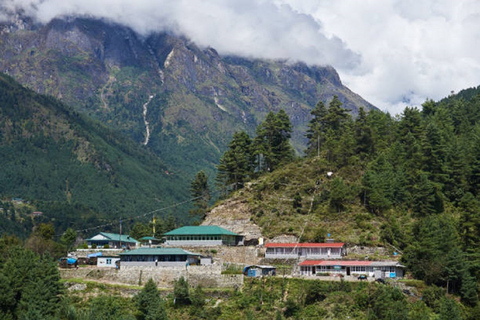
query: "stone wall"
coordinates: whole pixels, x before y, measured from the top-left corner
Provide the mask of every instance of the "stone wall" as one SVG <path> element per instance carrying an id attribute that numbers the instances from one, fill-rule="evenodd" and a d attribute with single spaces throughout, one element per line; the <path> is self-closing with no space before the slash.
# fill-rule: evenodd
<path id="1" fill-rule="evenodd" d="M 264 249 L 254 246 L 225 246 L 203 247 L 190 247 L 182 246 L 181 248 L 185 250 L 201 254 L 207 256 L 212 256 L 215 261 L 220 264 L 227 263 L 242 264 L 249 265 L 254 264 L 258 264 L 260 260 L 264 255 Z"/>
<path id="2" fill-rule="evenodd" d="M 192 286 L 202 285 L 204 287 L 224 288 L 227 287 L 234 288 L 243 286 L 243 275 L 221 275 L 222 265 L 210 265 L 208 266 L 170 267 L 126 267 L 119 269 L 79 268 L 80 269 L 60 269 L 62 279 L 78 278 L 82 278 L 86 280 L 95 280 L 134 285 L 144 285 L 151 277 L 158 286 L 164 288 L 172 288 L 175 280 L 177 280 L 182 276 L 186 278 Z"/>

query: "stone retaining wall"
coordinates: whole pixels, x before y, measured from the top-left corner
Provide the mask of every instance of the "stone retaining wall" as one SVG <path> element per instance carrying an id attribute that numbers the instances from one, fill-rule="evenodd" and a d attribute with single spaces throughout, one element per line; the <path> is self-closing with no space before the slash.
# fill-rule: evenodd
<path id="1" fill-rule="evenodd" d="M 79 268 L 80 269 L 60 269 L 62 279 L 78 278 L 82 278 L 86 280 L 101 280 L 125 284 L 136 285 L 143 285 L 148 279 L 152 278 L 157 285 L 162 288 L 172 288 L 175 280 L 177 280 L 182 276 L 186 278 L 191 286 L 195 286 L 202 285 L 203 287 L 226 288 L 242 287 L 243 283 L 243 275 L 221 275 L 221 265 L 212 265 L 208 266 L 171 267 L 126 267 L 119 269 Z"/>

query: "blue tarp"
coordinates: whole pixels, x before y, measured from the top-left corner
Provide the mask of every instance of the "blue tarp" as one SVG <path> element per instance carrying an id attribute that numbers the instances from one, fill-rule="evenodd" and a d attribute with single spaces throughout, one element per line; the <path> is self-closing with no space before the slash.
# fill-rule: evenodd
<path id="1" fill-rule="evenodd" d="M 99 257 L 102 256 L 102 252 L 98 252 L 96 253 L 89 254 L 88 253 L 87 258 Z"/>
<path id="2" fill-rule="evenodd" d="M 68 265 L 69 264 L 75 264 L 77 260 L 76 258 L 69 257 L 67 258 L 60 258 L 59 260 L 60 262 L 65 259 L 66 259 Z"/>

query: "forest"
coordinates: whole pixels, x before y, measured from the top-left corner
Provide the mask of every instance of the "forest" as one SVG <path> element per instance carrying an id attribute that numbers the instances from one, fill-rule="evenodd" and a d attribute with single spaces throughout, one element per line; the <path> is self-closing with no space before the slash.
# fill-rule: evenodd
<path id="1" fill-rule="evenodd" d="M 0 277 L 5 280 L 0 288 L 2 317 L 9 319 L 163 319 L 167 318 L 220 319 L 301 319 L 311 317 L 328 317 L 338 319 L 479 319 L 478 283 L 480 279 L 480 88 L 473 88 L 437 102 L 428 100 L 419 108 L 408 106 L 400 116 L 394 116 L 377 110 L 365 111 L 361 109 L 354 119 L 335 96 L 331 101 L 319 102 L 311 111 L 312 118 L 305 136 L 308 141 L 304 156 L 296 156 L 289 142 L 292 126 L 284 111 L 270 112 L 257 129 L 255 138 L 244 132 L 237 132 L 220 160 L 214 188 L 204 172 L 199 172 L 191 182 L 191 195 L 195 202 L 191 214 L 202 218 L 207 211 L 214 189 L 221 193 L 219 203 L 234 197 L 243 197 L 253 208 L 252 220 L 259 225 L 266 236 L 289 233 L 299 236 L 301 241 L 322 241 L 334 222 L 343 221 L 343 229 L 334 230 L 338 240 L 354 245 L 388 246 L 401 253 L 401 260 L 411 276 L 410 282 L 420 291 L 422 297 L 409 297 L 396 288 L 375 283 L 357 284 L 281 279 L 248 280 L 242 289 L 220 293 L 187 286 L 180 279 L 172 291 L 162 293 L 151 283 L 140 288 L 133 299 L 107 294 L 81 299 L 65 292 L 52 258 L 69 248 L 72 240 L 67 236 L 55 240 L 54 225 L 47 223 L 23 226 L 35 230 L 26 241 L 5 234 L 1 239 Z M 149 225 L 138 222 L 131 231 L 139 236 L 149 232 Z M 159 231 L 175 227 L 175 218 L 160 220 Z M 4 213 L 5 219 L 12 220 L 11 209 L 7 203 Z M 34 285 L 42 290 L 31 290 Z"/>

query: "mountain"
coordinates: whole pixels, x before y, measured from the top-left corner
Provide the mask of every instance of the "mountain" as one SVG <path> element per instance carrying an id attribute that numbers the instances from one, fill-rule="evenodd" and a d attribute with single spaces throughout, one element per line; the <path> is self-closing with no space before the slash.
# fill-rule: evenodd
<path id="1" fill-rule="evenodd" d="M 85 113 L 122 132 L 160 156 L 176 174 L 184 173 L 191 176 L 200 169 L 206 169 L 210 174 L 235 131 L 244 130 L 251 134 L 269 111 L 277 111 L 282 108 L 288 113 L 295 129 L 292 141 L 299 154 L 305 149 L 305 125 L 310 119 L 310 111 L 319 100 L 328 101 L 335 95 L 356 115 L 359 107 L 374 108 L 370 104 L 344 86 L 335 70 L 328 66 L 313 66 L 285 61 L 267 61 L 220 55 L 212 48 L 200 48 L 187 39 L 167 33 L 160 33 L 143 36 L 126 27 L 101 20 L 82 18 L 55 19 L 45 25 L 36 24 L 26 18 L 12 16 L 10 21 L 0 26 L 0 70 L 10 75 L 24 85 L 39 93 L 51 95 L 74 107 L 77 111 Z"/>
<path id="2" fill-rule="evenodd" d="M 120 134 L 66 106 L 54 98 L 37 94 L 15 82 L 12 78 L 0 74 L 0 174 L 0 194 L 4 199 L 17 198 L 39 202 L 37 209 L 47 208 L 58 213 L 57 219 L 67 223 L 73 214 L 85 217 L 93 211 L 112 218 L 129 217 L 170 205 L 175 202 L 183 201 L 189 197 L 187 178 L 169 172 L 170 168 L 159 160 L 157 156 Z M 65 204 L 62 209 L 54 210 L 47 203 Z M 180 220 L 187 210 L 180 210 L 175 212 Z M 44 216 L 49 217 L 49 210 L 45 209 Z M 169 213 L 164 211 L 157 214 L 162 215 Z M 79 227 L 89 224 L 85 221 Z"/>

